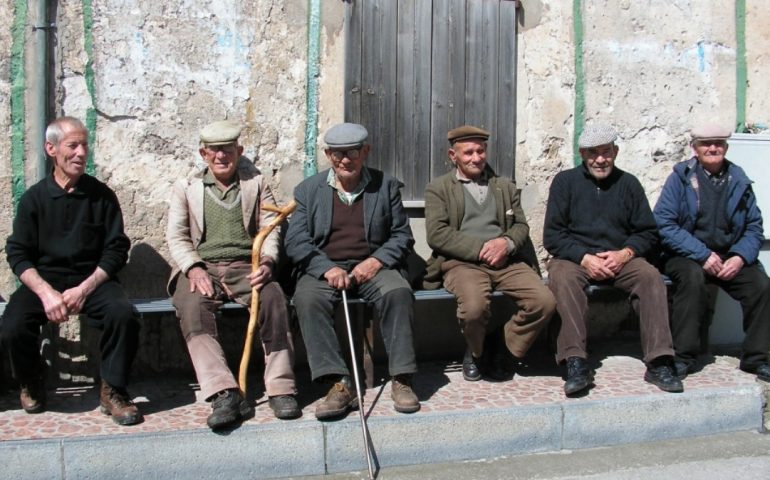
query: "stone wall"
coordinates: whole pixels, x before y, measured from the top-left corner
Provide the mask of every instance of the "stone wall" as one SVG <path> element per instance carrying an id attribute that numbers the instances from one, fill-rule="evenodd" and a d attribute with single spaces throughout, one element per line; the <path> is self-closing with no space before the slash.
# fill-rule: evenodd
<path id="1" fill-rule="evenodd" d="M 133 245 L 130 261 L 122 276 L 131 296 L 160 296 L 170 268 L 164 238 L 168 192 L 174 179 L 188 175 L 199 165 L 197 132 L 206 122 L 225 117 L 243 121 L 245 153 L 270 175 L 280 201 L 286 201 L 301 178 L 305 149 L 308 0 L 182 0 L 177 2 L 61 0 L 50 11 L 57 25 L 52 74 L 52 113 L 86 117 L 90 109 L 96 109 L 94 156 L 97 175 L 118 192 Z M 653 203 L 672 164 L 688 155 L 687 130 L 698 119 L 710 116 L 732 126 L 736 121 L 736 37 L 733 1 L 685 0 L 668 1 L 586 0 L 582 1 L 584 75 L 576 75 L 573 2 L 543 2 L 541 22 L 519 33 L 518 74 L 517 181 L 522 188 L 535 244 L 539 246 L 549 182 L 557 172 L 574 164 L 573 140 L 577 79 L 584 80 L 585 120 L 611 122 L 621 132 L 619 166 L 639 176 Z M 343 117 L 344 9 L 343 0 L 322 0 L 321 18 L 318 128 L 320 133 Z M 760 2 L 747 2 L 746 55 L 748 66 L 747 123 L 770 123 L 767 90 L 770 15 Z M 0 130 L 11 133 L 13 118 L 9 110 L 11 30 L 26 2 L 14 1 L 0 6 Z M 10 156 L 0 161 L 0 232 L 2 240 L 10 233 L 12 205 Z M 4 250 L 0 252 L 0 295 L 7 298 L 16 284 L 4 261 Z M 10 135 L 2 135 L 0 146 L 10 152 Z"/>

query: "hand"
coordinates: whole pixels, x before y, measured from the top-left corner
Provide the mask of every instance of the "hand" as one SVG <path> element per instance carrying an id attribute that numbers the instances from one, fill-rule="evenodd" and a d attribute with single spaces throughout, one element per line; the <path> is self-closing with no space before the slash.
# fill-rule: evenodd
<path id="1" fill-rule="evenodd" d="M 63 291 L 62 295 L 62 299 L 68 310 L 69 314 L 78 314 L 82 309 L 88 295 L 85 288 L 81 285 Z"/>
<path id="2" fill-rule="evenodd" d="M 713 276 L 718 277 L 719 273 L 723 267 L 723 263 L 720 257 L 713 251 L 703 265 L 703 269 L 709 274 Z"/>
<path id="3" fill-rule="evenodd" d="M 68 319 L 68 309 L 63 297 L 60 293 L 52 288 L 50 288 L 42 295 L 40 297 L 42 303 L 48 320 L 55 323 L 62 323 Z"/>
<path id="4" fill-rule="evenodd" d="M 745 264 L 743 258 L 737 255 L 729 258 L 723 262 L 722 267 L 717 276 L 720 279 L 726 281 L 730 281 L 738 274 Z"/>
<path id="5" fill-rule="evenodd" d="M 259 292 L 263 286 L 272 281 L 272 268 L 267 265 L 263 264 L 258 267 L 258 269 L 247 276 L 251 286 Z"/>
<path id="6" fill-rule="evenodd" d="M 620 272 L 625 264 L 633 258 L 633 255 L 629 254 L 627 249 L 620 250 L 600 252 L 595 255 L 604 261 L 604 266 L 608 268 L 613 273 L 613 277 Z"/>
<path id="7" fill-rule="evenodd" d="M 187 273 L 187 277 L 189 280 L 191 294 L 197 290 L 202 295 L 208 297 L 213 297 L 214 292 L 213 283 L 208 273 L 202 267 L 192 267 Z"/>
<path id="8" fill-rule="evenodd" d="M 348 289 L 351 284 L 351 280 L 350 280 L 346 271 L 339 267 L 335 266 L 328 270 L 324 275 L 324 277 L 327 281 L 330 287 L 340 290 L 344 290 Z"/>
<path id="9" fill-rule="evenodd" d="M 615 275 L 613 271 L 605 265 L 605 260 L 596 255 L 589 254 L 585 254 L 580 264 L 587 272 L 589 277 L 593 280 L 604 280 L 614 278 Z"/>
<path id="10" fill-rule="evenodd" d="M 352 275 L 358 285 L 360 285 L 372 279 L 384 265 L 377 259 L 373 257 L 369 257 L 355 266 L 351 272 Z"/>
<path id="11" fill-rule="evenodd" d="M 508 255 L 508 241 L 504 236 L 486 241 L 479 254 L 479 261 L 492 267 L 499 268 L 505 265 L 505 262 Z"/>

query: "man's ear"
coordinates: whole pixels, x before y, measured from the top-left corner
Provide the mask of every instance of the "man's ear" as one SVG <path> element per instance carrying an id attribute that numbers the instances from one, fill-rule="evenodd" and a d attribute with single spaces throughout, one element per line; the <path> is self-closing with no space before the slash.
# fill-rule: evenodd
<path id="1" fill-rule="evenodd" d="M 52 157 L 50 158 L 55 158 L 56 152 L 56 146 L 51 143 L 52 142 L 46 141 L 44 145 L 44 148 L 48 156 Z"/>
<path id="2" fill-rule="evenodd" d="M 206 151 L 205 147 L 201 146 L 199 149 L 199 153 L 201 157 L 205 160 L 205 151 Z"/>
<path id="3" fill-rule="evenodd" d="M 616 158 L 619 152 L 619 146 L 615 144 L 613 144 L 614 148 L 614 154 L 613 158 Z"/>

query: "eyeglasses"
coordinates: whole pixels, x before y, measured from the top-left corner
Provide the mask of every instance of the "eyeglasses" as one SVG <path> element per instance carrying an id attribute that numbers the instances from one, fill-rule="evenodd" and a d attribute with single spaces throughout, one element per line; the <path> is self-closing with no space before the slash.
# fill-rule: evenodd
<path id="1" fill-rule="evenodd" d="M 359 158 L 361 149 L 349 149 L 351 150 L 343 151 L 339 150 L 335 150 L 330 153 L 335 160 L 339 161 L 346 157 L 351 160 L 356 160 Z"/>
<path id="2" fill-rule="evenodd" d="M 718 148 L 722 148 L 726 147 L 727 143 L 725 140 L 697 140 L 696 142 L 696 146 L 703 147 L 708 147 L 713 145 L 714 146 Z"/>
<path id="3" fill-rule="evenodd" d="M 234 144 L 225 144 L 223 145 L 206 145 L 205 148 L 214 153 L 220 152 L 220 151 L 227 155 L 235 153 L 237 150 L 237 146 Z"/>

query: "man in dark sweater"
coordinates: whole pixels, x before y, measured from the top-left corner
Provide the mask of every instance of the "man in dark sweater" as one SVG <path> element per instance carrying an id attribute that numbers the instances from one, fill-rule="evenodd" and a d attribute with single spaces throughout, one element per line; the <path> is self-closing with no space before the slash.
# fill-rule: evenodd
<path id="1" fill-rule="evenodd" d="M 413 297 L 411 289 L 403 274 L 406 258 L 414 242 L 400 194 L 401 182 L 380 171 L 363 166 L 371 148 L 366 142 L 369 132 L 359 124 L 342 123 L 333 127 L 325 135 L 325 153 L 331 168 L 305 180 L 296 187 L 294 195 L 298 206 L 290 220 L 285 242 L 286 253 L 295 265 L 298 277 L 294 302 L 305 344 L 313 380 L 334 383 L 326 398 L 317 406 L 315 414 L 318 419 L 337 418 L 357 406 L 356 386 L 351 381 L 334 328 L 333 313 L 341 298 L 341 290 L 351 290 L 375 306 L 380 320 L 380 329 L 389 359 L 389 370 L 392 377 L 391 394 L 396 410 L 403 413 L 416 412 L 421 407 L 411 387 L 411 376 L 417 370 L 412 335 Z"/>
<path id="2" fill-rule="evenodd" d="M 704 124 L 691 131 L 693 158 L 677 164 L 665 184 L 654 210 L 664 249 L 664 271 L 674 282 L 672 304 L 672 331 L 676 356 L 677 375 L 682 378 L 696 369 L 700 343 L 701 324 L 707 317 L 707 285 L 717 285 L 741 303 L 743 312 L 745 336 L 740 368 L 765 381 L 770 381 L 768 354 L 770 347 L 770 281 L 758 259 L 759 250 L 764 240 L 762 219 L 750 181 L 742 169 L 725 158 L 731 130 L 714 124 Z"/>
<path id="3" fill-rule="evenodd" d="M 125 389 L 138 343 L 138 325 L 131 305 L 115 276 L 126 262 L 130 243 L 123 230 L 122 213 L 114 192 L 106 185 L 85 173 L 88 145 L 88 132 L 79 120 L 64 116 L 51 123 L 46 130 L 45 151 L 55 163 L 52 174 L 31 187 L 22 197 L 6 247 L 8 262 L 22 284 L 11 297 L 0 324 L 0 339 L 9 354 L 13 376 L 20 384 L 21 406 L 29 413 L 39 413 L 45 409 L 45 396 L 38 343 L 40 328 L 46 321 L 61 323 L 67 321 L 70 315 L 85 313 L 93 326 L 102 329 L 100 409 L 121 426 L 142 422 L 142 416 Z"/>
<path id="4" fill-rule="evenodd" d="M 578 140 L 583 164 L 556 175 L 551 185 L 544 226 L 544 246 L 553 257 L 548 264 L 549 286 L 557 299 L 557 311 L 561 321 L 557 342 L 557 363 L 566 365 L 565 393 L 572 396 L 593 384 L 594 372 L 588 365 L 586 348 L 587 334 L 586 318 L 588 303 L 584 289 L 592 282 L 603 282 L 629 292 L 632 306 L 639 317 L 643 354 L 647 368 L 644 379 L 665 391 L 682 392 L 682 383 L 673 375 L 673 350 L 667 310 L 666 289 L 658 271 L 644 259 L 655 249 L 657 241 L 656 226 L 642 186 L 634 176 L 615 167 L 614 162 L 619 149 L 615 144 L 617 133 L 611 126 L 588 126 Z"/>

